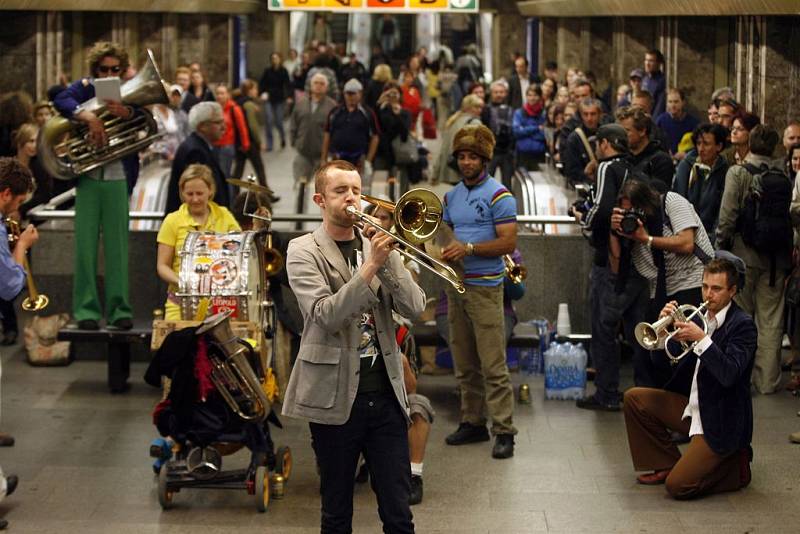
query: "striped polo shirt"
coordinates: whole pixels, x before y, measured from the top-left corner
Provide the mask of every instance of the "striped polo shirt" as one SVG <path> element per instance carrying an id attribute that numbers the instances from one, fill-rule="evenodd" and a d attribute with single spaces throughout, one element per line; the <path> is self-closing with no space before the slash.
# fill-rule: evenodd
<path id="1" fill-rule="evenodd" d="M 444 221 L 454 229 L 455 236 L 460 242 L 476 244 L 498 238 L 494 227 L 504 224 L 516 223 L 516 201 L 512 194 L 498 181 L 484 173 L 480 181 L 472 186 L 466 186 L 463 180 L 444 196 Z M 504 265 L 502 257 L 483 257 L 474 255 L 464 257 L 464 284 L 483 286 L 496 286 L 503 283 L 504 273 Z"/>
<path id="2" fill-rule="evenodd" d="M 712 258 L 714 254 L 714 249 L 703 226 L 702 222 L 691 203 L 679 194 L 669 191 L 666 195 L 665 208 L 670 224 L 665 221 L 663 228 L 663 237 L 673 236 L 688 228 L 694 228 L 694 243 Z M 701 287 L 704 269 L 703 264 L 694 253 L 684 254 L 679 254 L 664 250 L 666 278 L 666 295 L 670 296 L 680 291 Z M 632 248 L 632 259 L 638 273 L 650 281 L 651 298 L 655 298 L 658 271 L 653 259 L 652 253 L 645 244 L 637 243 Z"/>

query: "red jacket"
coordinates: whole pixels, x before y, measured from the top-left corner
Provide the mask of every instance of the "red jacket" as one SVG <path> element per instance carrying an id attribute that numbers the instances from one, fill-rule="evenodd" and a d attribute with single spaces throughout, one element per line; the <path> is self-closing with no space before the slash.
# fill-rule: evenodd
<path id="1" fill-rule="evenodd" d="M 249 133 L 245 117 L 240 106 L 235 103 L 232 99 L 229 99 L 223 109 L 223 114 L 225 122 L 225 133 L 219 140 L 214 143 L 215 146 L 223 146 L 234 145 L 237 137 L 239 141 L 238 146 L 246 153 L 250 147 L 250 140 Z M 236 126 L 236 130 L 234 130 L 234 122 Z"/>

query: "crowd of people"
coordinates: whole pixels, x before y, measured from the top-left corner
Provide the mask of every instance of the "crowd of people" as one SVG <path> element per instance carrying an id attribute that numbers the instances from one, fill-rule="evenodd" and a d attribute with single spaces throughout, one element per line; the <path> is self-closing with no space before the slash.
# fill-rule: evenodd
<path id="1" fill-rule="evenodd" d="M 288 245 L 287 280 L 302 312 L 303 332 L 284 404 L 284 414 L 308 419 L 321 480 L 323 529 L 347 530 L 352 516 L 353 475 L 363 452 L 385 526 L 396 532 L 414 531 L 408 506 L 422 500 L 422 461 L 433 410 L 427 398 L 403 394 L 415 388 L 414 367 L 397 349 L 392 308 L 412 319 L 422 311 L 425 295 L 396 252 L 391 237 L 372 229 L 356 230 L 347 207 L 360 207 L 360 194 L 371 192 L 374 173 L 384 172 L 393 198 L 420 182 L 453 184 L 444 198 L 444 221 L 453 234 L 441 251 L 443 260 L 463 265 L 465 292 L 448 289 L 445 299 L 449 345 L 460 390 L 460 426 L 446 440 L 450 446 L 486 441 L 494 434 L 492 458 L 510 458 L 514 454 L 513 394 L 505 352 L 510 301 L 525 292 L 508 281 L 503 256 L 514 254 L 519 262 L 513 176 L 519 167 L 534 171 L 549 161 L 563 173 L 565 187 L 588 186 L 591 192 L 573 211 L 594 250 L 590 300 L 595 393 L 577 402 L 578 408 L 624 412 L 634 464 L 642 484 L 666 483 L 669 493 L 679 499 L 745 487 L 750 480 L 752 421 L 751 389 L 766 395 L 781 387 L 781 343 L 785 330 L 795 339 L 795 326 L 786 326 L 784 290 L 797 260 L 795 232 L 800 229 L 800 123 L 789 123 L 782 135 L 739 104 L 728 87 L 710 94 L 707 121 L 690 115 L 682 89 L 666 86 L 661 52 L 650 49 L 625 85 L 599 93 L 593 73 L 570 67 L 562 78 L 557 63 L 548 62 L 540 75 L 532 72 L 525 56 L 515 56 L 512 71 L 488 84 L 474 44 L 456 58 L 445 46 L 433 59 L 423 48 L 401 63 L 382 54 L 380 44 L 393 48 L 396 25 L 386 18 L 369 69 L 328 42 L 323 20 L 307 48 L 285 60 L 275 52 L 259 80 L 246 78 L 235 90 L 224 83 L 209 84 L 199 62 L 177 68 L 168 101 L 151 109 L 164 135 L 143 154 L 111 162 L 70 182 L 53 179 L 37 161 L 36 132 L 55 112 L 85 124 L 92 143 L 107 142 L 97 115 L 78 106 L 94 96 L 93 78 L 135 75 L 125 50 L 113 43 L 97 43 L 90 53 L 88 77 L 50 90 L 49 101 L 35 104 L 21 91 L 0 98 L 0 155 L 15 159 L 0 160 L 0 212 L 23 219 L 27 210 L 75 184 L 76 257 L 72 312 L 79 328 L 96 331 L 104 313 L 110 329 L 132 328 L 128 291 L 127 200 L 142 161 L 152 156 L 170 164 L 164 222 L 158 236 L 157 274 L 168 283 L 167 319 L 180 317 L 176 295 L 178 252 L 189 230 L 233 231 L 241 229 L 234 207 L 239 192 L 227 179 L 241 177 L 249 161 L 261 185 L 270 190 L 263 158 L 270 151 L 291 147 L 298 202 L 290 211 L 303 213 L 307 185 L 323 215 L 323 226 Z M 638 322 L 673 316 L 680 304 L 703 305 L 707 331 L 676 318 L 676 340 L 689 346 L 679 364 L 670 366 L 668 353 L 642 349 L 633 330 Z M 21 235 L 12 256 L 0 234 L 0 259 L 14 284 L 2 284 L 3 345 L 16 342 L 12 300 L 21 289 L 21 255 L 35 240 L 35 228 Z M 619 325 L 633 350 L 635 389 L 620 392 Z M 106 257 L 106 305 L 101 306 L 95 284 L 98 237 L 102 230 Z M 111 101 L 107 111 L 125 120 L 141 112 L 138 108 Z M 439 154 L 429 154 L 425 139 L 441 139 Z M 674 443 L 688 438 L 689 450 L 681 457 Z M 342 434 L 357 437 L 344 448 Z M 269 192 L 267 205 L 281 201 Z"/>

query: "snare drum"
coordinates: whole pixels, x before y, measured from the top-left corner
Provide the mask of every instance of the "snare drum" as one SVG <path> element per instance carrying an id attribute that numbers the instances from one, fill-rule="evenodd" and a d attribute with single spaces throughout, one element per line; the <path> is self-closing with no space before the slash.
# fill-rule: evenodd
<path id="1" fill-rule="evenodd" d="M 182 320 L 191 320 L 195 318 L 202 298 L 209 298 L 208 315 L 229 310 L 233 311 L 232 319 L 262 324 L 262 303 L 265 299 L 266 285 L 265 273 L 262 264 L 262 239 L 256 239 L 256 232 L 246 231 L 229 233 L 191 232 L 187 235 L 181 254 L 181 263 L 177 296 L 180 302 Z"/>

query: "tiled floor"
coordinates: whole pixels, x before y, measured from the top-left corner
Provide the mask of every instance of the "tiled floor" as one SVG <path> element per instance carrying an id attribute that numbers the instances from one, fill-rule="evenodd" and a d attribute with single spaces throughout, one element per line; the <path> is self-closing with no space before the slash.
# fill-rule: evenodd
<path id="1" fill-rule="evenodd" d="M 628 532 L 769 533 L 800 531 L 800 446 L 788 444 L 787 433 L 800 428 L 799 403 L 787 393 L 754 398 L 756 418 L 752 485 L 745 491 L 688 502 L 670 501 L 662 488 L 635 485 L 621 414 L 582 412 L 566 401 L 544 401 L 541 376 L 530 379 L 534 404 L 516 408 L 515 422 L 519 430 L 515 457 L 506 461 L 491 460 L 489 443 L 454 448 L 445 446 L 443 437 L 457 425 L 457 406 L 452 376 L 422 376 L 419 390 L 430 396 L 437 412 L 425 463 L 425 500 L 412 509 L 418 533 Z M 286 429 L 273 432 L 276 444 L 289 444 L 294 451 L 295 469 L 283 500 L 273 500 L 266 515 L 256 513 L 254 499 L 243 491 L 185 490 L 175 496 L 175 508 L 164 513 L 158 505 L 155 482 L 147 455 L 148 445 L 155 434 L 149 414 L 160 393 L 141 382 L 145 364 L 133 364 L 133 390 L 119 397 L 107 394 L 104 363 L 95 361 L 77 361 L 67 368 L 34 368 L 25 364 L 21 351 L 3 351 L 3 429 L 16 435 L 16 446 L 0 450 L 0 465 L 21 477 L 17 492 L 0 504 L 0 514 L 10 521 L 13 532 L 50 533 L 164 533 L 227 532 L 311 533 L 318 531 L 319 503 L 317 480 L 306 426 L 299 421 L 285 420 Z M 381 532 L 374 497 L 367 485 L 356 489 L 354 528 L 359 533 Z M 246 455 L 242 453 L 225 459 L 227 466 L 246 463 Z"/>
<path id="2" fill-rule="evenodd" d="M 544 401 L 541 377 L 530 380 L 534 405 L 516 407 L 515 422 L 519 430 L 515 458 L 503 461 L 491 460 L 489 443 L 454 448 L 445 446 L 443 437 L 457 426 L 457 404 L 452 376 L 422 376 L 419 391 L 430 396 L 438 415 L 432 430 L 425 466 L 425 500 L 413 510 L 418 533 L 508 534 L 532 532 L 715 533 L 800 533 L 800 445 L 788 444 L 787 433 L 800 429 L 800 402 L 786 393 L 756 398 L 753 481 L 747 491 L 690 502 L 675 502 L 666 497 L 663 488 L 637 486 L 630 462 L 622 415 L 581 411 L 566 401 Z M 10 520 L 12 532 L 49 533 L 279 533 L 294 534 L 319 532 L 318 484 L 306 424 L 284 419 L 285 429 L 272 434 L 277 444 L 291 445 L 296 466 L 284 500 L 272 502 L 266 515 L 256 513 L 254 498 L 238 491 L 185 490 L 175 496 L 175 509 L 161 512 L 147 447 L 156 434 L 149 414 L 160 393 L 142 383 L 144 364 L 133 364 L 133 390 L 122 396 L 109 396 L 105 384 L 106 368 L 103 362 L 80 360 L 65 368 L 29 368 L 18 347 L 2 351 L 2 429 L 16 436 L 17 446 L 0 450 L 0 463 L 6 472 L 20 475 L 19 490 L 0 505 L 0 515 Z M 283 198 L 275 212 L 290 211 L 294 204 L 291 173 L 291 148 L 266 154 L 270 183 Z M 357 533 L 381 532 L 374 497 L 367 485 L 356 490 L 354 528 Z M 245 453 L 226 458 L 226 467 L 247 462 Z M 384 184 L 376 184 L 375 193 L 383 192 Z"/>

